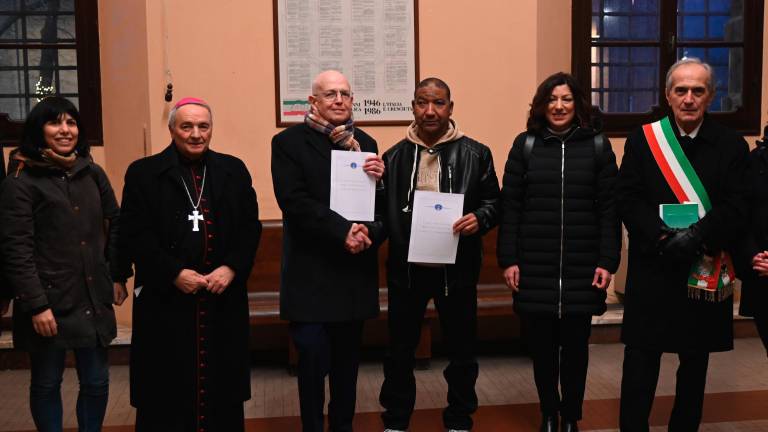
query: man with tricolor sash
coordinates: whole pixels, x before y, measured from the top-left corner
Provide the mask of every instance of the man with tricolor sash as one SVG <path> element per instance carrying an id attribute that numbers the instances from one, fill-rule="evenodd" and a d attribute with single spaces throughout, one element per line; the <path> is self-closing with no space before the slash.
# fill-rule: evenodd
<path id="1" fill-rule="evenodd" d="M 628 137 L 617 183 L 618 210 L 629 235 L 629 258 L 622 337 L 625 347 L 621 396 L 620 423 L 622 431 L 648 431 L 648 420 L 657 384 L 662 353 L 677 353 L 679 358 L 674 406 L 669 423 L 669 431 L 696 431 L 701 419 L 709 353 L 733 349 L 732 327 L 734 270 L 731 253 L 735 245 L 733 241 L 747 223 L 747 185 L 746 178 L 748 147 L 744 139 L 735 132 L 713 121 L 706 112 L 715 94 L 713 73 L 710 66 L 695 58 L 684 58 L 671 67 L 666 78 L 666 97 L 673 115 L 643 126 Z"/>

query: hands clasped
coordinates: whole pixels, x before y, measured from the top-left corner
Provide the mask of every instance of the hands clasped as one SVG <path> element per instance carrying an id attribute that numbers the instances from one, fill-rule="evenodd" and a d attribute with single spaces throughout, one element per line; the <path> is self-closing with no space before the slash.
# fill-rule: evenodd
<path id="1" fill-rule="evenodd" d="M 752 268 L 757 272 L 759 276 L 764 276 L 762 277 L 768 276 L 768 251 L 764 251 L 756 254 L 752 259 Z"/>
<path id="2" fill-rule="evenodd" d="M 372 242 L 369 237 L 368 227 L 363 224 L 353 223 L 347 235 L 344 246 L 346 250 L 352 254 L 356 254 L 366 249 L 371 246 Z"/>
<path id="3" fill-rule="evenodd" d="M 183 269 L 179 274 L 174 281 L 174 285 L 181 291 L 187 294 L 195 294 L 199 289 L 204 289 L 214 294 L 220 294 L 224 292 L 234 278 L 235 272 L 229 267 L 224 265 L 217 268 L 212 272 L 206 275 L 203 275 L 191 269 Z"/>

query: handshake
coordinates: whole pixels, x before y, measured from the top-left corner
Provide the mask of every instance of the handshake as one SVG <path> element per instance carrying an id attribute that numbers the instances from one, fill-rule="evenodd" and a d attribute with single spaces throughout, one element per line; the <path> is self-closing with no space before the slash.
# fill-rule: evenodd
<path id="1" fill-rule="evenodd" d="M 674 261 L 691 261 L 697 256 L 705 252 L 703 241 L 698 224 L 693 224 L 687 228 L 671 228 L 666 225 L 662 225 L 662 233 L 657 243 L 657 250 L 660 255 Z"/>
<path id="2" fill-rule="evenodd" d="M 344 246 L 349 253 L 354 254 L 361 252 L 371 246 L 372 242 L 369 237 L 369 232 L 367 226 L 363 224 L 353 223 L 347 235 Z"/>

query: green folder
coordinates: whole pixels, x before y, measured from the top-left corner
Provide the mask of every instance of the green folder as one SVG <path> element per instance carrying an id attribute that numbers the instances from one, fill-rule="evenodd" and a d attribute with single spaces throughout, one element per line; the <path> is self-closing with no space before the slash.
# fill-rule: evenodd
<path id="1" fill-rule="evenodd" d="M 689 203 L 677 204 L 659 204 L 659 213 L 662 220 L 671 228 L 686 228 L 699 220 L 698 210 L 700 204 L 693 202 Z"/>

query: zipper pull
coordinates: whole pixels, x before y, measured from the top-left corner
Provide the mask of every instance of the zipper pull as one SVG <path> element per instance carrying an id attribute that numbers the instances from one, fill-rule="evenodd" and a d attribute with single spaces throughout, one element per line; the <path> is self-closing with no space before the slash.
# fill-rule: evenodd
<path id="1" fill-rule="evenodd" d="M 452 166 L 450 165 L 448 165 L 449 186 L 449 193 L 452 193 Z M 447 287 L 446 289 L 446 296 L 447 294 Z"/>

